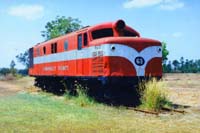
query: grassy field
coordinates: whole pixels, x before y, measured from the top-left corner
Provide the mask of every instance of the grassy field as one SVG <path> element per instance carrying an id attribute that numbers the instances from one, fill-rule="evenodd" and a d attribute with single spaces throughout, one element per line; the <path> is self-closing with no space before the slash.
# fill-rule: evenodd
<path id="1" fill-rule="evenodd" d="M 194 133 L 200 131 L 200 109 L 199 107 L 200 101 L 197 101 L 197 104 L 194 104 L 190 101 L 186 104 L 192 107 L 186 109 L 187 113 L 186 114 L 174 113 L 163 113 L 158 116 L 136 112 L 132 110 L 128 110 L 123 107 L 115 107 L 107 106 L 102 104 L 96 103 L 92 105 L 82 107 L 82 106 L 78 104 L 72 99 L 68 99 L 41 92 L 27 92 L 26 86 L 31 85 L 27 82 L 32 82 L 32 78 L 25 78 L 18 81 L 10 81 L 6 84 L 15 84 L 17 88 L 21 86 L 23 91 L 18 92 L 14 95 L 8 95 L 0 97 L 0 132 L 69 132 L 176 132 L 189 132 Z M 191 89 L 196 89 L 200 90 L 199 84 L 195 81 L 182 87 L 178 81 L 176 84 L 175 80 L 169 80 L 177 77 L 176 75 L 168 75 L 164 78 L 166 83 L 169 88 L 170 93 L 177 93 L 177 89 L 182 89 L 182 93 L 188 90 L 184 88 L 189 88 L 191 83 Z M 181 103 L 178 99 L 175 103 L 183 104 L 185 101 Z M 179 76 L 178 74 L 179 79 L 182 80 L 183 75 Z M 169 98 L 172 99 L 177 94 L 173 94 L 173 96 Z M 190 76 L 196 79 L 196 75 Z M 187 93 L 184 95 L 191 95 L 191 93 Z M 195 97 L 198 98 L 199 94 Z M 2 87 L 0 82 L 0 88 Z M 197 83 L 198 85 L 193 85 Z"/>

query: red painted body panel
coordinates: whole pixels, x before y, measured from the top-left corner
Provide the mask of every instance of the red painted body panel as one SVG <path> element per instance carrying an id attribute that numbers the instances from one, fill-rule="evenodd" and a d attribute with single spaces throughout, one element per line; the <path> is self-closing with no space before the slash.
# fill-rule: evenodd
<path id="1" fill-rule="evenodd" d="M 162 58 L 155 58 L 151 60 L 150 60 L 148 64 L 147 64 L 145 76 L 156 76 L 161 77 L 162 75 L 162 67 L 161 66 L 162 62 Z"/>
<path id="2" fill-rule="evenodd" d="M 136 72 L 134 68 L 131 63 L 127 60 L 121 57 L 102 57 L 102 59 L 95 59 L 96 60 L 98 60 L 95 65 L 91 63 L 94 62 L 94 59 L 95 58 L 83 59 L 67 61 L 57 62 L 50 63 L 38 64 L 34 66 L 34 69 L 29 69 L 29 73 L 30 75 L 47 76 L 92 76 L 90 77 L 97 76 L 135 76 L 136 74 Z M 102 62 L 100 61 L 103 60 Z"/>

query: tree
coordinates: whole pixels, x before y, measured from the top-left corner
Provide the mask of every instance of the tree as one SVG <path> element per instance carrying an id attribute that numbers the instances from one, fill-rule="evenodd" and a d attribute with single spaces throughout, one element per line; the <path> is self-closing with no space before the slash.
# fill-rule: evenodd
<path id="1" fill-rule="evenodd" d="M 16 65 L 13 59 L 10 64 L 10 69 L 14 69 L 15 65 Z"/>
<path id="2" fill-rule="evenodd" d="M 29 66 L 29 54 L 27 49 L 24 53 L 20 53 L 20 54 L 16 56 L 18 62 L 21 63 L 23 64 L 21 65 L 24 65 L 27 70 Z"/>
<path id="3" fill-rule="evenodd" d="M 172 72 L 172 69 L 171 62 L 170 60 L 166 66 L 167 71 L 168 73 Z"/>
<path id="4" fill-rule="evenodd" d="M 80 25 L 81 21 L 79 19 L 75 19 L 71 17 L 65 18 L 63 15 L 62 17 L 58 16 L 57 15 L 56 19 L 49 22 L 48 21 L 45 27 L 46 30 L 42 31 L 41 30 L 41 35 L 47 40 L 49 40 L 65 34 L 68 33 L 75 31 L 81 28 L 82 26 Z"/>
<path id="5" fill-rule="evenodd" d="M 200 72 L 200 59 L 196 61 L 197 65 L 198 72 Z"/>
<path id="6" fill-rule="evenodd" d="M 1 68 L 0 71 L 0 75 L 4 75 L 4 76 L 10 73 L 10 69 L 8 68 Z"/>
<path id="7" fill-rule="evenodd" d="M 185 72 L 188 73 L 189 71 L 189 60 L 187 58 L 185 62 L 185 65 L 184 69 L 185 67 Z"/>
<path id="8" fill-rule="evenodd" d="M 193 61 L 195 60 L 191 60 L 189 61 L 190 67 L 190 71 L 193 73 L 197 73 L 197 66 L 196 62 Z"/>
<path id="9" fill-rule="evenodd" d="M 185 63 L 184 65 L 185 61 L 184 63 L 184 57 L 181 57 L 180 59 L 180 63 L 181 67 L 180 65 L 180 70 L 183 74 L 184 73 L 184 69 Z"/>
<path id="10" fill-rule="evenodd" d="M 172 63 L 174 66 L 175 71 L 177 71 L 179 67 L 180 62 L 179 64 L 178 60 L 174 60 Z"/>
<path id="11" fill-rule="evenodd" d="M 185 61 L 183 57 L 181 57 L 180 60 L 181 61 L 175 60 L 172 61 L 173 67 L 171 65 L 171 61 L 168 62 L 170 63 L 166 64 L 168 65 L 164 64 L 165 66 L 165 72 L 174 72 L 189 73 L 200 73 L 200 59 L 196 60 L 192 60 L 191 58 L 191 60 L 187 59 Z"/>
<path id="12" fill-rule="evenodd" d="M 166 64 L 167 59 L 168 60 L 167 56 L 169 55 L 169 50 L 168 52 L 166 45 L 168 45 L 164 42 L 162 42 L 162 60 L 163 64 Z"/>
<path id="13" fill-rule="evenodd" d="M 13 59 L 10 64 L 10 71 L 12 75 L 16 75 L 17 70 L 15 68 L 16 65 Z"/>
<path id="14" fill-rule="evenodd" d="M 169 52 L 166 48 L 166 43 L 164 42 L 162 42 L 162 68 L 164 73 L 169 71 L 168 70 L 166 63 L 168 59 L 167 57 L 169 53 Z"/>

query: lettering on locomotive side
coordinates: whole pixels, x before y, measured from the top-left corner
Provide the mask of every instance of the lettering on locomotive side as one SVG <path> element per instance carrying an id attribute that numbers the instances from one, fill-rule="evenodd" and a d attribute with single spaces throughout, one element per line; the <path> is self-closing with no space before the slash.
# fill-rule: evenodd
<path id="1" fill-rule="evenodd" d="M 103 56 L 103 51 L 101 50 L 102 51 L 98 51 L 92 52 L 92 57 L 99 57 Z"/>
<path id="2" fill-rule="evenodd" d="M 103 74 L 103 58 L 104 54 L 103 50 L 98 50 L 94 52 L 92 52 L 92 58 L 93 56 L 92 61 L 92 73 L 99 74 Z M 99 49 L 101 49 L 100 47 Z"/>
<path id="3" fill-rule="evenodd" d="M 92 52 L 92 57 L 97 57 L 97 52 Z"/>
<path id="4" fill-rule="evenodd" d="M 44 71 L 55 71 L 56 70 L 56 66 L 47 66 L 49 67 L 44 67 Z"/>
<path id="5" fill-rule="evenodd" d="M 98 51 L 98 56 L 103 56 L 103 51 Z"/>
<path id="6" fill-rule="evenodd" d="M 69 70 L 69 66 L 58 66 L 58 70 L 61 71 Z"/>
<path id="7" fill-rule="evenodd" d="M 95 49 L 101 49 L 101 45 L 97 46 L 95 46 Z"/>
<path id="8" fill-rule="evenodd" d="M 52 66 L 44 67 L 44 69 L 42 70 L 47 71 L 56 71 L 54 70 L 64 71 L 69 70 L 69 66 L 67 65 L 63 66 L 61 66 L 55 67 L 57 66 Z"/>

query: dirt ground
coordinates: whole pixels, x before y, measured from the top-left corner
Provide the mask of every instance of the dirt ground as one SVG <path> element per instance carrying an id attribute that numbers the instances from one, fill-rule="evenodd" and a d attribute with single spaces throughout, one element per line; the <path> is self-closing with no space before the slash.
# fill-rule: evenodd
<path id="1" fill-rule="evenodd" d="M 175 104 L 181 105 L 198 108 L 199 108 L 200 111 L 200 74 L 166 74 L 163 76 L 163 80 L 166 84 L 167 88 L 169 91 L 169 99 Z M 30 77 L 26 77 L 18 80 L 10 81 L 0 81 L 0 97 L 9 95 L 13 95 L 20 91 L 26 90 L 28 87 L 32 86 L 34 82 L 34 78 Z"/>
<path id="2" fill-rule="evenodd" d="M 5 96 L 14 94 L 21 90 L 18 86 L 10 84 L 4 81 L 0 81 L 0 96 Z"/>
<path id="3" fill-rule="evenodd" d="M 26 77 L 16 80 L 7 80 L 9 81 L 0 80 L 0 97 L 11 95 L 15 95 L 16 94 L 20 91 L 24 91 L 25 90 L 29 87 L 33 85 L 34 81 L 34 78 L 30 77 Z"/>

